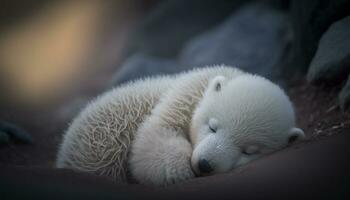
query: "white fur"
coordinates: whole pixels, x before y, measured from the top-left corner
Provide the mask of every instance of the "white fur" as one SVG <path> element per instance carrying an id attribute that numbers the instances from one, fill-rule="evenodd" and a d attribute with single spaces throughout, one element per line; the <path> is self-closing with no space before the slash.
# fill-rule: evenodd
<path id="1" fill-rule="evenodd" d="M 199 174 L 198 166 L 197 166 L 199 159 L 206 159 L 214 169 L 213 173 L 226 172 L 238 166 L 246 163 L 263 155 L 285 147 L 288 143 L 288 139 L 292 136 L 296 136 L 302 138 L 304 134 L 301 130 L 295 127 L 295 121 L 293 108 L 291 103 L 283 91 L 276 85 L 264 78 L 253 75 L 244 75 L 232 80 L 228 80 L 221 78 L 214 79 L 205 94 L 194 113 L 192 120 L 191 130 L 192 142 L 194 145 L 194 151 L 192 157 L 192 164 L 195 171 Z M 209 127 L 215 126 L 216 132 L 213 134 Z M 217 84 L 221 84 L 221 91 L 216 91 Z M 215 121 L 215 125 L 211 124 Z"/>
<path id="2" fill-rule="evenodd" d="M 165 185 L 179 182 L 194 177 L 195 173 L 200 174 L 198 167 L 198 159 L 206 159 L 214 169 L 213 173 L 226 172 L 237 166 L 248 162 L 262 155 L 286 146 L 288 139 L 292 136 L 303 136 L 303 132 L 295 127 L 294 114 L 292 106 L 288 98 L 280 88 L 264 78 L 253 76 L 231 67 L 216 66 L 208 68 L 194 70 L 174 76 L 159 77 L 136 81 L 112 90 L 99 97 L 91 103 L 87 107 L 72 123 L 65 135 L 57 156 L 57 167 L 74 169 L 109 176 L 121 181 L 126 181 L 129 174 L 140 183 L 160 185 Z M 217 133 L 209 133 L 208 123 L 216 129 Z M 242 151 L 248 152 L 256 155 L 242 156 Z"/>

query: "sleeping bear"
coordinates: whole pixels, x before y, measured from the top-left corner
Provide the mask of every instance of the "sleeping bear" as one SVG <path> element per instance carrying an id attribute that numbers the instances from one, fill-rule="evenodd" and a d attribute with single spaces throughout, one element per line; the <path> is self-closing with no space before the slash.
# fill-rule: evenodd
<path id="1" fill-rule="evenodd" d="M 247 73 L 233 67 L 221 65 L 197 69 L 170 76 L 162 76 L 147 78 L 125 84 L 108 91 L 95 99 L 75 118 L 66 132 L 58 152 L 56 166 L 60 168 L 67 168 L 94 173 L 99 175 L 108 176 L 118 181 L 127 182 L 135 179 L 138 183 L 162 186 L 180 182 L 194 177 L 227 172 L 262 156 L 283 148 L 293 141 L 304 137 L 303 131 L 295 126 L 295 116 L 292 104 L 282 89 L 278 86 L 265 78 Z"/>

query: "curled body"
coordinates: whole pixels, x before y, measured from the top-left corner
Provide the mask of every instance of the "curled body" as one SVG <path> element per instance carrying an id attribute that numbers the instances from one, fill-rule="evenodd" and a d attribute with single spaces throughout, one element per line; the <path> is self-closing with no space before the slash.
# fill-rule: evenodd
<path id="1" fill-rule="evenodd" d="M 166 185 L 183 181 L 199 175 L 226 172 L 241 164 L 246 163 L 266 153 L 282 148 L 288 144 L 288 139 L 292 137 L 303 137 L 303 132 L 295 127 L 294 112 L 290 101 L 280 88 L 264 78 L 246 73 L 233 67 L 223 66 L 214 66 L 186 72 L 171 76 L 162 76 L 144 79 L 129 83 L 108 91 L 94 100 L 75 118 L 65 134 L 57 156 L 57 167 L 74 169 L 111 177 L 118 181 L 127 182 L 130 177 L 140 183 L 156 185 Z M 253 156 L 242 156 L 245 151 L 257 153 Z"/>

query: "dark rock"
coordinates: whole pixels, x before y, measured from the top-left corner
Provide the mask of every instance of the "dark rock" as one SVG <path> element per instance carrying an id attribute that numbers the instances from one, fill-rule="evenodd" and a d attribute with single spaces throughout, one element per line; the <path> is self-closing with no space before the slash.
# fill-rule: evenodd
<path id="1" fill-rule="evenodd" d="M 307 71 L 310 63 L 316 51 L 319 40 L 324 32 L 325 32 L 332 23 L 349 15 L 350 11 L 350 0 L 323 0 L 311 1 L 291 0 L 290 11 L 290 15 L 293 27 L 295 37 L 291 50 L 291 62 L 284 68 L 284 75 L 289 78 L 298 79 L 302 78 Z"/>
<path id="2" fill-rule="evenodd" d="M 350 17 L 347 17 L 333 24 L 332 24 L 328 30 L 324 34 L 320 40 L 316 54 L 311 63 L 308 73 L 308 81 L 315 83 L 338 83 L 344 80 L 347 76 L 350 71 Z"/>
<path id="3" fill-rule="evenodd" d="M 231 16 L 223 23 L 219 26 L 197 37 L 189 42 L 180 56 L 180 63 L 192 66 L 201 66 L 215 64 L 225 64 L 235 66 L 249 72 L 262 75 L 276 81 L 280 81 L 281 67 L 287 58 L 288 50 L 288 46 L 292 39 L 291 31 L 287 17 L 284 13 L 267 6 L 258 3 L 245 6 Z"/>
<path id="4" fill-rule="evenodd" d="M 4 121 L 0 121 L 0 143 L 7 143 L 11 141 L 11 140 L 14 141 L 22 143 L 26 143 L 26 144 L 34 142 L 30 134 L 26 131 L 14 124 L 9 123 Z"/>
<path id="5" fill-rule="evenodd" d="M 159 3 L 149 15 L 148 15 L 134 32 L 126 49 L 126 57 L 135 53 L 145 53 L 149 55 L 174 58 L 187 40 L 222 21 L 236 8 L 246 1 L 242 0 L 167 0 Z"/>
<path id="6" fill-rule="evenodd" d="M 267 4 L 273 7 L 274 8 L 287 11 L 288 9 L 289 11 L 290 5 L 290 1 L 292 0 L 260 0 L 260 2 Z"/>
<path id="7" fill-rule="evenodd" d="M 342 109 L 343 110 L 347 110 L 349 108 L 350 102 L 350 74 L 348 78 L 348 79 L 345 85 L 342 89 L 340 93 L 339 94 L 339 102 L 340 106 Z"/>
<path id="8" fill-rule="evenodd" d="M 137 54 L 130 57 L 125 61 L 120 70 L 118 70 L 112 81 L 112 86 L 116 86 L 123 83 L 141 78 L 146 77 L 164 74 L 172 74 L 180 72 L 191 68 L 189 67 L 178 65 L 175 61 L 168 59 L 162 58 L 158 58 L 153 56 L 149 56 L 142 54 Z"/>
<path id="9" fill-rule="evenodd" d="M 2 144 L 6 144 L 10 142 L 10 140 L 9 135 L 5 132 L 0 130 L 0 146 Z"/>

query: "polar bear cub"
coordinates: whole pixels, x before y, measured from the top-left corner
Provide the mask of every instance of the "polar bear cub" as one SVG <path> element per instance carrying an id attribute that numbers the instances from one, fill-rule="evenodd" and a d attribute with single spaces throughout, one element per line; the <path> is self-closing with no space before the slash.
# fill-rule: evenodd
<path id="1" fill-rule="evenodd" d="M 215 66 L 186 72 L 173 76 L 163 76 L 141 80 L 124 85 L 107 92 L 90 103 L 74 120 L 65 134 L 57 156 L 57 167 L 74 169 L 112 177 L 117 180 L 124 181 L 135 180 L 140 183 L 156 185 L 166 185 L 183 181 L 198 176 L 227 172 L 237 167 L 269 153 L 280 149 L 296 139 L 304 137 L 303 131 L 295 126 L 295 115 L 291 102 L 284 92 L 279 87 L 268 80 L 259 76 L 249 74 L 235 68 L 226 66 Z"/>

